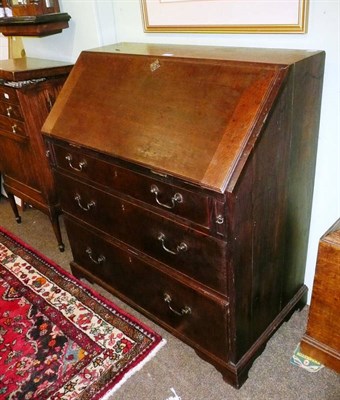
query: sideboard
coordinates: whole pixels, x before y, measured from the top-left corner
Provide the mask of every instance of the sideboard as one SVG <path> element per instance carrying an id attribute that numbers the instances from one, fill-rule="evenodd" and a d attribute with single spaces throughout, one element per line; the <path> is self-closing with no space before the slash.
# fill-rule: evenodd
<path id="1" fill-rule="evenodd" d="M 278 50 L 122 43 L 82 52 L 42 129 L 56 181 L 73 255 L 71 267 L 74 274 L 99 284 L 152 319 L 195 349 L 198 354 L 217 368 L 227 382 L 238 388 L 246 380 L 249 368 L 275 330 L 296 310 L 304 306 L 307 292 L 304 277 L 314 177 L 325 53 L 321 51 Z"/>
<path id="2" fill-rule="evenodd" d="M 41 134 L 41 128 L 72 66 L 66 63 L 55 61 L 31 58 L 18 58 L 0 61 L 0 165 L 3 173 L 4 187 L 12 206 L 17 222 L 21 223 L 21 219 L 14 196 L 19 197 L 23 202 L 35 207 L 49 216 L 55 233 L 60 251 L 64 250 L 59 224 L 58 217 L 61 211 L 55 189 L 53 176 L 46 157 L 46 153 Z"/>

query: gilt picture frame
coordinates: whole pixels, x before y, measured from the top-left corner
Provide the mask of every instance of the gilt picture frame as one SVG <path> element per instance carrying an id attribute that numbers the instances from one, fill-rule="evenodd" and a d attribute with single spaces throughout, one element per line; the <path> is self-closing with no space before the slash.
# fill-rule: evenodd
<path id="1" fill-rule="evenodd" d="M 307 33 L 308 12 L 309 0 L 193 0 L 141 0 L 142 12 L 145 32 L 164 32 L 211 33 Z"/>

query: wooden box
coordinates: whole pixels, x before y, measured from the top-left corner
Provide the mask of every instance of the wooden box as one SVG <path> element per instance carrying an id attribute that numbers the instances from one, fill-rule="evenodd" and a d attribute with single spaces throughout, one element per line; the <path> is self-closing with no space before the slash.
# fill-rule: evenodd
<path id="1" fill-rule="evenodd" d="M 340 302 L 340 218 L 323 236 L 320 241 L 310 309 L 306 333 L 303 337 L 301 344 L 301 351 L 305 354 L 315 359 L 330 368 L 340 373 L 340 320 L 339 316 Z"/>
<path id="2" fill-rule="evenodd" d="M 199 355 L 217 367 L 227 381 L 238 387 L 245 381 L 249 368 L 272 334 L 295 309 L 305 304 L 307 288 L 303 285 L 313 187 L 324 62 L 324 52 L 135 44 L 118 44 L 82 52 L 43 127 L 43 131 L 51 157 L 74 259 L 71 264 L 73 274 L 95 281 L 154 320 L 194 348 Z"/>

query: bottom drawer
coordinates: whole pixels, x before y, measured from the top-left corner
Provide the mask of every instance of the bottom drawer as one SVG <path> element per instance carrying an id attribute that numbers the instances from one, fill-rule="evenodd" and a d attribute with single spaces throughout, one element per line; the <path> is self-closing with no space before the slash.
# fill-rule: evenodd
<path id="1" fill-rule="evenodd" d="M 157 320 L 161 320 L 165 328 L 175 329 L 181 338 L 187 338 L 190 342 L 198 345 L 198 349 L 202 348 L 226 361 L 228 352 L 227 319 L 228 303 L 205 291 L 200 292 L 155 267 L 150 265 L 128 250 L 124 250 L 94 234 L 79 224 L 66 218 L 65 222 L 75 262 L 120 293 L 128 298 L 140 309 L 152 314 Z"/>

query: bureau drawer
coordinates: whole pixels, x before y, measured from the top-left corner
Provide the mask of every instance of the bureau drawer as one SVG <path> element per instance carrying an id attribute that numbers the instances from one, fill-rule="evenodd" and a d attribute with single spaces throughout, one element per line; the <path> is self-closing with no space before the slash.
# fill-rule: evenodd
<path id="1" fill-rule="evenodd" d="M 24 119 L 22 115 L 20 106 L 19 105 L 11 104 L 4 102 L 0 101 L 0 114 L 17 120 L 22 120 Z"/>
<path id="2" fill-rule="evenodd" d="M 152 257 L 176 269 L 182 273 L 199 281 L 222 293 L 226 294 L 226 243 L 172 221 L 157 214 L 144 209 L 129 202 L 108 194 L 91 186 L 61 174 L 56 174 L 62 208 L 68 213 L 127 244 Z"/>
<path id="3" fill-rule="evenodd" d="M 227 327 L 227 319 L 228 303 L 215 296 L 209 295 L 206 291 L 200 292 L 150 265 L 146 263 L 133 254 L 107 242 L 78 224 L 66 218 L 65 222 L 71 245 L 75 263 L 79 265 L 121 294 L 129 299 L 136 305 L 154 316 L 168 327 L 175 330 L 181 335 L 217 356 L 226 360 L 228 352 Z"/>
<path id="4" fill-rule="evenodd" d="M 26 134 L 25 127 L 25 123 L 21 121 L 16 120 L 0 115 L 0 130 L 4 131 L 8 133 L 16 135 L 25 136 Z"/>
<path id="5" fill-rule="evenodd" d="M 155 178 L 150 177 L 137 173 L 116 165 L 83 154 L 75 149 L 54 145 L 57 167 L 87 179 L 114 190 L 156 207 L 192 221 L 207 228 L 209 227 L 211 203 L 209 196 L 198 194 L 166 183 Z"/>
<path id="6" fill-rule="evenodd" d="M 3 101 L 16 104 L 19 104 L 19 100 L 17 96 L 17 93 L 15 89 L 7 86 L 4 86 L 0 85 L 0 101 Z"/>

